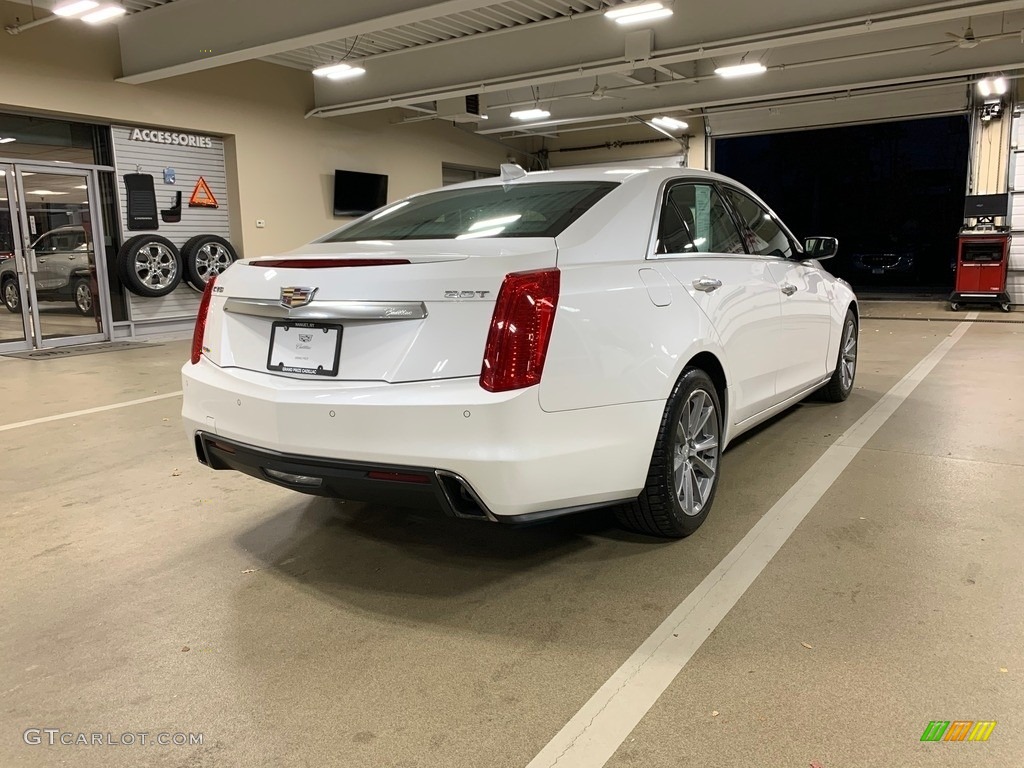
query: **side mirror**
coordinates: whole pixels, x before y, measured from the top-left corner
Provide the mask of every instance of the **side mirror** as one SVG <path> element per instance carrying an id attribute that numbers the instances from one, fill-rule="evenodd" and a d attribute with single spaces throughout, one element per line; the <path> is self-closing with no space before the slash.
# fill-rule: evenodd
<path id="1" fill-rule="evenodd" d="M 807 259 L 823 260 L 834 257 L 838 251 L 838 239 L 833 237 L 824 237 L 819 236 L 806 238 L 804 242 L 804 248 Z"/>

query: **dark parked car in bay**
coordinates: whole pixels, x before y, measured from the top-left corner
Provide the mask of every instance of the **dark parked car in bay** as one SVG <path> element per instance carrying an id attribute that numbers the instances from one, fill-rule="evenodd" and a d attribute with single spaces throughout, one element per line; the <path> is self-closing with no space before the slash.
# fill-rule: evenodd
<path id="1" fill-rule="evenodd" d="M 62 301 L 73 302 L 77 310 L 84 315 L 93 315 L 93 253 L 84 228 L 79 226 L 67 226 L 51 230 L 41 235 L 31 246 L 35 250 L 37 269 L 35 279 L 37 295 L 40 301 Z M 0 295 L 6 308 L 13 313 L 21 313 L 21 302 L 15 258 L 0 258 Z"/>

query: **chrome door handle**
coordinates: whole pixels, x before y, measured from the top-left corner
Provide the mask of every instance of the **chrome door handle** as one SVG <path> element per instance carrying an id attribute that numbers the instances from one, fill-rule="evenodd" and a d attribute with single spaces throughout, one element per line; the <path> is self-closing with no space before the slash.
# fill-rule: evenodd
<path id="1" fill-rule="evenodd" d="M 693 281 L 693 286 L 695 290 L 708 293 L 712 292 L 722 286 L 721 280 L 705 277 L 703 277 Z"/>
<path id="2" fill-rule="evenodd" d="M 781 286 L 781 290 L 785 295 L 790 296 L 797 292 L 798 288 L 794 285 L 789 283 L 783 283 Z"/>

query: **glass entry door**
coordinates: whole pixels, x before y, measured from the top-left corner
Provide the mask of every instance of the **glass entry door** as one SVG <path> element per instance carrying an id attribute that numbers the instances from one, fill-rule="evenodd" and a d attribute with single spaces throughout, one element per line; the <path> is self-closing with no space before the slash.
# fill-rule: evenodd
<path id="1" fill-rule="evenodd" d="M 0 322 L 0 348 L 40 348 L 108 339 L 110 327 L 105 308 L 109 307 L 104 260 L 96 255 L 104 253 L 102 225 L 98 210 L 97 178 L 95 171 L 38 166 L 1 165 L 6 200 L 0 200 L 0 297 L 3 301 L 5 315 Z"/>

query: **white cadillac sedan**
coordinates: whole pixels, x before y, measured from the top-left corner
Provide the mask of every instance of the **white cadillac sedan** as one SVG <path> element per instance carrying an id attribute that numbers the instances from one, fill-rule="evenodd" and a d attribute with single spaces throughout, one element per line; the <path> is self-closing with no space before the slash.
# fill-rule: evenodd
<path id="1" fill-rule="evenodd" d="M 834 255 L 838 243 L 824 236 L 801 243 L 752 191 L 723 176 L 684 169 L 593 169 L 530 173 L 506 166 L 503 177 L 447 187 L 390 204 L 285 257 L 240 260 L 208 284 L 199 309 L 190 363 L 185 364 L 183 418 L 200 462 L 216 470 L 236 470 L 300 492 L 383 504 L 434 507 L 456 517 L 511 523 L 532 522 L 599 507 L 615 506 L 623 524 L 646 534 L 679 538 L 695 531 L 709 514 L 723 469 L 722 452 L 736 436 L 816 391 L 832 402 L 846 399 L 853 387 L 857 356 L 858 308 L 852 289 L 823 269 L 818 260 Z"/>

